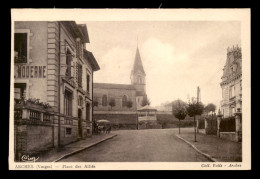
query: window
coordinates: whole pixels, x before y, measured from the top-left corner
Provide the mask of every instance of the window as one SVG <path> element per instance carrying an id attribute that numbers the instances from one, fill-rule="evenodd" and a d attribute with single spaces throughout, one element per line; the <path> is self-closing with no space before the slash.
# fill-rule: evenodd
<path id="1" fill-rule="evenodd" d="M 78 67 L 78 83 L 79 87 L 82 87 L 82 65 L 78 64 L 77 69 Z"/>
<path id="2" fill-rule="evenodd" d="M 87 103 L 86 106 L 86 120 L 89 121 L 90 121 L 90 111 L 91 113 L 90 108 L 90 103 Z"/>
<path id="3" fill-rule="evenodd" d="M 87 75 L 87 92 L 89 92 L 90 84 L 90 77 L 91 76 Z"/>
<path id="4" fill-rule="evenodd" d="M 83 57 L 83 45 L 80 40 L 79 38 L 76 44 L 76 49 L 77 57 L 82 59 Z"/>
<path id="5" fill-rule="evenodd" d="M 14 54 L 15 58 L 15 63 L 27 63 L 27 35 L 29 34 L 25 33 L 15 33 L 14 36 L 14 41 L 15 39 L 14 46 L 14 50 L 15 50 Z"/>
<path id="6" fill-rule="evenodd" d="M 67 66 L 66 71 L 66 76 L 70 77 L 71 75 L 71 67 L 72 55 L 70 51 L 68 50 L 67 49 L 66 58 L 66 68 Z"/>
<path id="7" fill-rule="evenodd" d="M 72 128 L 66 128 L 66 135 L 71 135 L 72 133 Z"/>
<path id="8" fill-rule="evenodd" d="M 235 107 L 232 107 L 231 110 L 231 116 L 234 116 L 235 112 Z"/>
<path id="9" fill-rule="evenodd" d="M 79 106 L 83 106 L 83 97 L 81 96 L 79 96 L 78 100 L 78 104 Z"/>
<path id="10" fill-rule="evenodd" d="M 26 83 L 15 83 L 14 86 L 14 98 L 17 99 L 25 98 L 26 97 L 25 93 L 26 95 Z"/>
<path id="11" fill-rule="evenodd" d="M 71 116 L 72 114 L 72 93 L 70 91 L 66 90 L 65 89 L 64 102 L 64 109 L 65 107 L 64 112 L 64 114 L 67 115 Z"/>
<path id="12" fill-rule="evenodd" d="M 127 106 L 127 96 L 125 94 L 122 99 L 122 105 L 123 107 Z"/>
<path id="13" fill-rule="evenodd" d="M 230 98 L 234 97 L 235 95 L 235 86 L 231 86 L 229 90 L 229 94 Z"/>
<path id="14" fill-rule="evenodd" d="M 107 106 L 107 97 L 108 96 L 104 95 L 102 97 L 102 106 Z"/>
<path id="15" fill-rule="evenodd" d="M 64 120 L 65 124 L 69 125 L 73 125 L 73 120 L 68 118 L 65 118 Z"/>

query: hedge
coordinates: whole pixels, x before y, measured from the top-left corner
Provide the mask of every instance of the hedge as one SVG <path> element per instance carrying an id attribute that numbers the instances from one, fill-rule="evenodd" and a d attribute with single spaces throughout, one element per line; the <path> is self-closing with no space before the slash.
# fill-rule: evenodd
<path id="1" fill-rule="evenodd" d="M 186 127 L 194 127 L 194 121 L 192 120 L 181 120 L 179 124 L 179 120 L 169 122 L 167 121 L 161 120 L 157 122 L 162 125 L 162 128 L 178 128 L 180 124 L 180 126 L 181 128 Z"/>
<path id="2" fill-rule="evenodd" d="M 161 120 L 165 120 L 169 122 L 174 121 L 178 121 L 178 120 L 174 115 L 168 114 L 157 114 L 156 117 L 157 115 L 157 120 L 160 121 Z M 189 117 L 188 114 L 184 120 L 193 120 L 193 117 Z"/>

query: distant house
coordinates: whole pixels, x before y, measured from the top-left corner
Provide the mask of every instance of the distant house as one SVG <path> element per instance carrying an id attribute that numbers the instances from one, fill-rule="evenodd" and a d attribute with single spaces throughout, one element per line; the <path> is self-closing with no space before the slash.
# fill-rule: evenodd
<path id="1" fill-rule="evenodd" d="M 227 51 L 227 56 L 226 63 L 223 69 L 223 72 L 222 81 L 220 85 L 222 89 L 222 94 L 221 107 L 222 113 L 225 117 L 234 116 L 234 113 L 237 112 L 237 109 L 240 108 L 242 112 L 242 57 L 241 48 L 237 46 L 237 47 L 228 48 Z"/>

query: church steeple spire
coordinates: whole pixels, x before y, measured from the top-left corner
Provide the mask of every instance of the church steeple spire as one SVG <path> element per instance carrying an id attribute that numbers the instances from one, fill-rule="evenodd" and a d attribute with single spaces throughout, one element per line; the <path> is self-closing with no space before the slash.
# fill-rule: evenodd
<path id="1" fill-rule="evenodd" d="M 135 54 L 135 59 L 132 71 L 132 74 L 137 73 L 135 72 L 141 71 L 145 76 L 145 73 L 142 62 L 138 46 L 137 45 L 136 56 Z"/>

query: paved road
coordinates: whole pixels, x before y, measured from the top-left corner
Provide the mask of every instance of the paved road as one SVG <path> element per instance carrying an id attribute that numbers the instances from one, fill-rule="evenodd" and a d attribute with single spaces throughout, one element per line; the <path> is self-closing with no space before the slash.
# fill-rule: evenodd
<path id="1" fill-rule="evenodd" d="M 209 160 L 197 152 L 191 147 L 175 136 L 178 130 L 174 129 L 151 129 L 147 130 L 133 130 L 111 131 L 119 135 L 114 138 L 99 144 L 98 145 L 76 154 L 62 160 L 59 162 L 208 162 Z"/>

